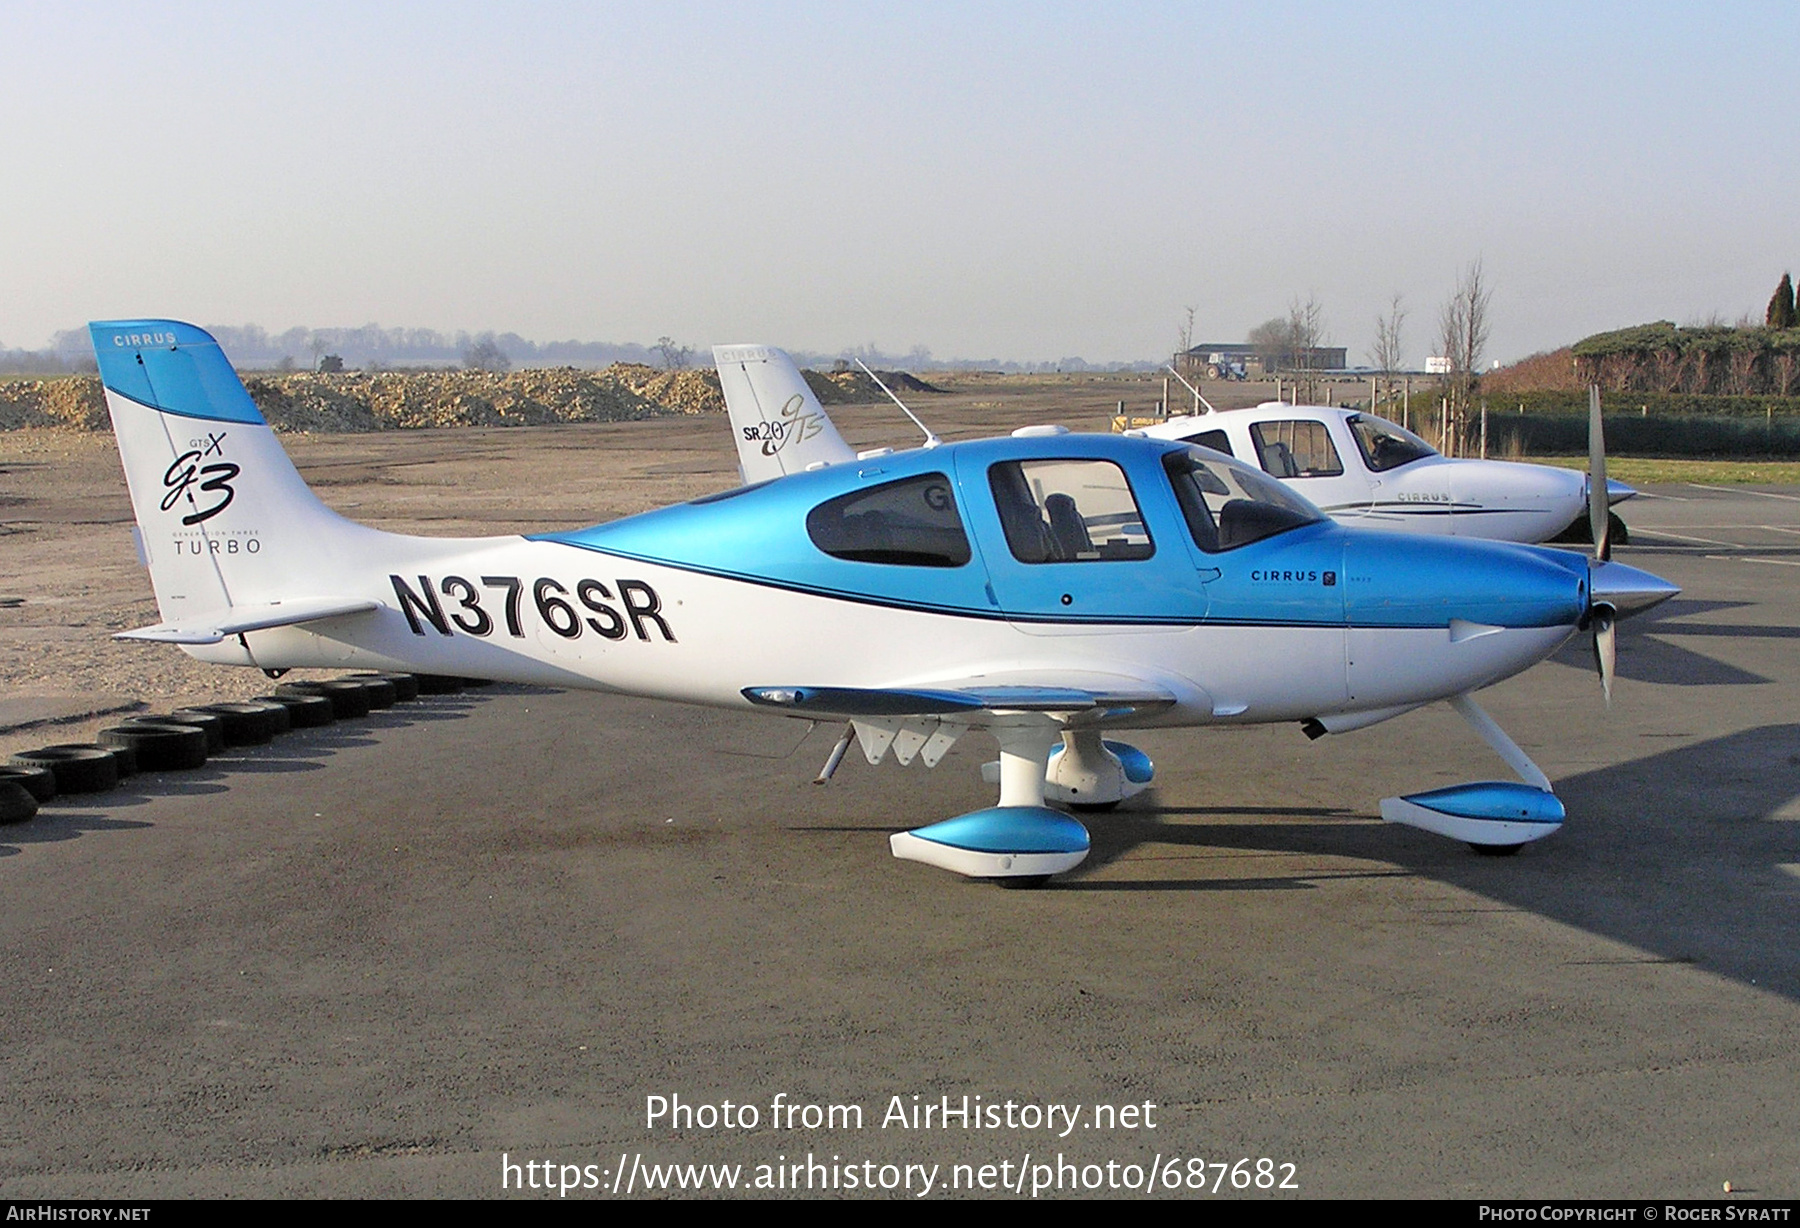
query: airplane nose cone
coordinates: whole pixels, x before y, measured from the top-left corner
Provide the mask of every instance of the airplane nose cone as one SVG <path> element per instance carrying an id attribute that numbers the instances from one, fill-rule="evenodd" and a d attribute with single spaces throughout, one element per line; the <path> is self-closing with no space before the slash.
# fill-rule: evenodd
<path id="1" fill-rule="evenodd" d="M 1592 605 L 1610 605 L 1620 617 L 1626 617 L 1649 609 L 1678 594 L 1679 587 L 1650 573 L 1614 561 L 1590 562 L 1590 592 Z"/>
<path id="2" fill-rule="evenodd" d="M 1608 478 L 1607 483 L 1607 497 L 1609 506 L 1633 498 L 1639 493 L 1636 489 L 1618 481 Z"/>

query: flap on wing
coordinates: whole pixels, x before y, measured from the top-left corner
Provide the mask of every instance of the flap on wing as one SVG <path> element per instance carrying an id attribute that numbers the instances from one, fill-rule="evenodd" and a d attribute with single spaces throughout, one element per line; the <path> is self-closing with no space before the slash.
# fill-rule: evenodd
<path id="1" fill-rule="evenodd" d="M 1105 708 L 1110 716 L 1165 708 L 1176 702 L 1176 696 L 1161 686 L 1129 678 L 1099 675 L 1067 675 L 1070 685 L 1057 685 L 1050 680 L 998 674 L 905 687 L 861 688 L 799 686 L 745 688 L 742 692 L 751 703 L 801 714 L 880 717 L 1005 711 L 1018 712 L 1078 713 Z"/>
<path id="2" fill-rule="evenodd" d="M 181 644 L 213 644 L 233 635 L 380 609 L 381 602 L 368 599 L 331 598 L 309 598 L 252 605 L 235 606 L 186 618 L 179 623 L 163 623 L 119 633 L 114 638 Z"/>

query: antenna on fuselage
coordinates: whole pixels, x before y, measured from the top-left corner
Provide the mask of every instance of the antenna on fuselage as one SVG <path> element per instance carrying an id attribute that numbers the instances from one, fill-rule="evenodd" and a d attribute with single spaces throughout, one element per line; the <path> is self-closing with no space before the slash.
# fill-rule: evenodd
<path id="1" fill-rule="evenodd" d="M 1194 397 L 1197 403 L 1204 406 L 1207 412 L 1218 412 L 1204 397 L 1196 386 L 1192 384 L 1172 365 L 1166 363 L 1166 368 L 1183 384 Z"/>
<path id="2" fill-rule="evenodd" d="M 855 362 L 927 437 L 923 446 L 928 449 L 940 446 L 944 441 L 921 421 L 880 378 L 859 357 Z"/>

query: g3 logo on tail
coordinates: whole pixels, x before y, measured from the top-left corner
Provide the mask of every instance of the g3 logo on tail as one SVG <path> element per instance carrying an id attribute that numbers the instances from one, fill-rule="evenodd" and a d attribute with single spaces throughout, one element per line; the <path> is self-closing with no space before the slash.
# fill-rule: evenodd
<path id="1" fill-rule="evenodd" d="M 242 472 L 238 465 L 222 460 L 221 445 L 226 433 L 209 433 L 205 439 L 190 441 L 190 450 L 177 457 L 164 474 L 163 483 L 168 490 L 160 505 L 164 512 L 173 510 L 185 495 L 195 510 L 182 517 L 182 525 L 192 526 L 210 519 L 224 510 L 233 500 L 235 492 L 230 483 Z M 201 508 L 191 492 L 196 483 L 200 492 L 222 496 L 209 506 Z M 220 463 L 200 466 L 196 463 L 209 455 L 220 455 Z"/>

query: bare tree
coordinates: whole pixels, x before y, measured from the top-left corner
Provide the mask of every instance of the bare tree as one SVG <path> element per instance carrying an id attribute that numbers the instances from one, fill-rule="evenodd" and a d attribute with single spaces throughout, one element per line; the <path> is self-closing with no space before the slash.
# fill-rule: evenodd
<path id="1" fill-rule="evenodd" d="M 506 372 L 510 366 L 510 360 L 492 335 L 488 334 L 480 338 L 462 353 L 464 368 L 497 374 Z"/>
<path id="2" fill-rule="evenodd" d="M 1447 454 L 1456 455 L 1462 450 L 1459 445 L 1465 433 L 1490 329 L 1489 310 L 1491 291 L 1485 280 L 1481 260 L 1474 260 L 1458 279 L 1453 295 L 1440 310 L 1440 343 L 1450 368 L 1444 382 L 1449 415 L 1443 442 Z"/>
<path id="3" fill-rule="evenodd" d="M 1266 321 L 1250 330 L 1247 336 L 1247 343 L 1255 348 L 1263 362 L 1265 370 L 1271 373 L 1287 367 L 1292 351 L 1289 323 L 1286 319 L 1277 317 Z"/>
<path id="4" fill-rule="evenodd" d="M 1194 324 L 1197 307 L 1190 305 L 1185 308 L 1185 318 L 1184 322 L 1178 331 L 1178 355 L 1186 355 L 1194 346 Z"/>
<path id="5" fill-rule="evenodd" d="M 654 348 L 661 355 L 663 367 L 668 370 L 682 369 L 689 366 L 694 352 L 691 347 L 677 345 L 671 337 L 666 335 L 659 338 Z"/>
<path id="6" fill-rule="evenodd" d="M 1392 297 L 1387 314 L 1376 319 L 1375 343 L 1367 353 L 1372 366 L 1383 375 L 1387 396 L 1391 400 L 1395 385 L 1394 373 L 1400 369 L 1404 360 L 1403 329 L 1407 314 L 1401 293 L 1396 292 Z"/>
<path id="7" fill-rule="evenodd" d="M 1288 367 L 1300 373 L 1301 394 L 1310 402 L 1317 399 L 1317 381 L 1311 373 L 1317 366 L 1317 351 L 1324 339 L 1323 310 L 1316 297 L 1310 296 L 1303 304 L 1297 297 L 1291 300 L 1287 320 L 1287 338 L 1290 349 Z"/>

